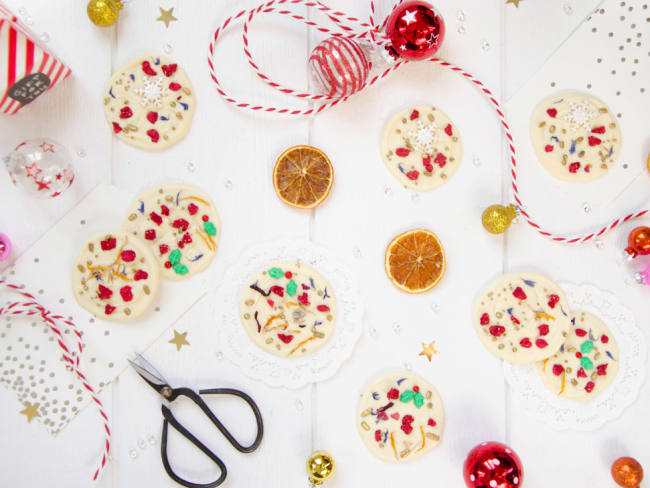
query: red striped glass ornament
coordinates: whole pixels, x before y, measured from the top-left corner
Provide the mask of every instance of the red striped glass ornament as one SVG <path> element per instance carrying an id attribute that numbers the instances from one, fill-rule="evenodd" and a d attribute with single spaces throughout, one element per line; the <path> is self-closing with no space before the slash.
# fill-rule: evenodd
<path id="1" fill-rule="evenodd" d="M 309 59 L 309 67 L 310 75 L 318 93 L 332 97 L 345 97 L 357 92 L 363 87 L 367 79 L 371 64 L 363 50 L 358 43 L 346 38 L 333 36 L 319 43 L 312 52 Z"/>

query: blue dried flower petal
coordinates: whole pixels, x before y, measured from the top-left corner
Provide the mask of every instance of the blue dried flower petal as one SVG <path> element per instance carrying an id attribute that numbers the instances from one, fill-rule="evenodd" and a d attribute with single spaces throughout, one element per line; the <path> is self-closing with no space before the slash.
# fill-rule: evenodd
<path id="1" fill-rule="evenodd" d="M 380 398 L 378 393 L 373 391 L 372 396 L 374 400 L 379 400 L 379 398 Z"/>
<path id="2" fill-rule="evenodd" d="M 569 151 L 571 155 L 575 153 L 576 145 L 576 141 L 574 140 L 572 140 L 571 146 Z"/>
<path id="3" fill-rule="evenodd" d="M 192 262 L 196 262 L 197 261 L 203 257 L 203 254 L 200 254 L 191 259 Z"/>
<path id="4" fill-rule="evenodd" d="M 144 213 L 144 203 L 141 199 L 140 201 L 140 205 L 138 209 L 138 210 L 140 213 Z"/>
<path id="5" fill-rule="evenodd" d="M 607 356 L 611 359 L 615 361 L 617 360 L 613 357 L 613 355 L 608 351 L 606 351 Z"/>
<path id="6" fill-rule="evenodd" d="M 398 386 L 401 385 L 402 382 L 405 381 L 406 378 L 402 378 L 398 380 L 397 381 Z"/>
<path id="7" fill-rule="evenodd" d="M 535 287 L 536 283 L 534 281 L 530 280 L 523 280 L 523 282 L 527 285 L 531 287 Z"/>

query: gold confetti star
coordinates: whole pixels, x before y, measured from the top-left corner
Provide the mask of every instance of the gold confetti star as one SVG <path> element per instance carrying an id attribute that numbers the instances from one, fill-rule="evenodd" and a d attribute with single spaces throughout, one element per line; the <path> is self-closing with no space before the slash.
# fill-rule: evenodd
<path id="1" fill-rule="evenodd" d="M 519 6 L 519 2 L 522 0 L 506 0 L 506 4 L 510 4 L 510 3 L 514 4 L 517 9 Z"/>
<path id="2" fill-rule="evenodd" d="M 36 402 L 33 406 L 30 402 L 24 402 L 25 409 L 18 413 L 25 415 L 29 424 L 32 419 L 38 417 L 42 417 L 38 411 L 40 404 Z"/>
<path id="3" fill-rule="evenodd" d="M 189 347 L 190 343 L 187 340 L 187 332 L 181 333 L 180 333 L 175 330 L 174 331 L 174 338 L 169 341 L 168 342 L 176 345 L 177 351 L 181 351 L 180 350 L 183 345 L 188 345 Z"/>
<path id="4" fill-rule="evenodd" d="M 159 7 L 161 15 L 155 20 L 160 21 L 162 21 L 167 29 L 172 21 L 177 21 L 178 19 L 177 18 L 173 16 L 173 12 L 174 8 L 173 7 L 167 10 L 166 10 L 161 7 Z"/>
<path id="5" fill-rule="evenodd" d="M 426 356 L 429 361 L 431 361 L 433 355 L 439 354 L 438 353 L 438 352 L 435 348 L 435 341 L 433 341 L 428 345 L 422 342 L 422 352 L 419 353 L 419 356 Z"/>

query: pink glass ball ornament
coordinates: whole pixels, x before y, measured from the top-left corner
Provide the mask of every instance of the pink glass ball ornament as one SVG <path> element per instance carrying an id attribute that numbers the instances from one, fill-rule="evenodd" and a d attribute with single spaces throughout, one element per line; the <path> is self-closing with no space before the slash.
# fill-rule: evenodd
<path id="1" fill-rule="evenodd" d="M 391 42 L 391 50 L 393 54 L 404 59 L 413 61 L 426 59 L 432 57 L 442 44 L 445 33 L 445 23 L 439 12 L 431 5 L 422 1 L 407 1 L 395 8 L 386 22 L 386 33 Z"/>
<path id="2" fill-rule="evenodd" d="M 11 252 L 12 247 L 10 238 L 6 235 L 0 232 L 0 262 L 6 260 L 9 256 Z"/>
<path id="3" fill-rule="evenodd" d="M 30 195 L 40 198 L 54 198 L 64 192 L 74 181 L 74 170 L 70 162 L 72 157 L 66 147 L 55 141 L 47 138 L 39 138 L 25 141 L 21 143 L 4 159 L 8 173 L 14 185 L 22 188 Z"/>
<path id="4" fill-rule="evenodd" d="M 371 64 L 365 52 L 359 44 L 347 38 L 333 36 L 319 43 L 311 53 L 308 64 L 310 76 L 319 94 L 340 98 L 348 96 L 360 90 L 366 83 Z"/>

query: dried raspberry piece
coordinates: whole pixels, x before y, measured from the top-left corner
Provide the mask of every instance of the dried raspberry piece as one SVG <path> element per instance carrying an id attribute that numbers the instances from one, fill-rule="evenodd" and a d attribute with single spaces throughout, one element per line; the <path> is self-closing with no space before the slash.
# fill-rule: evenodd
<path id="1" fill-rule="evenodd" d="M 172 91 L 179 91 L 182 87 L 179 83 L 173 82 L 172 81 L 169 85 L 169 89 Z"/>
<path id="2" fill-rule="evenodd" d="M 109 238 L 100 242 L 101 248 L 104 251 L 113 250 L 116 246 L 116 238 Z"/>
<path id="3" fill-rule="evenodd" d="M 419 117 L 419 113 L 418 111 L 414 109 L 411 113 L 410 116 L 410 120 L 413 120 Z"/>
<path id="4" fill-rule="evenodd" d="M 106 315 L 109 315 L 112 314 L 115 310 L 117 308 L 109 304 L 106 304 L 105 307 L 104 311 Z"/>
<path id="5" fill-rule="evenodd" d="M 587 393 L 591 393 L 593 390 L 595 386 L 595 384 L 593 381 L 589 381 L 585 386 L 585 388 L 584 388 Z"/>
<path id="6" fill-rule="evenodd" d="M 433 418 L 429 418 L 427 422 L 427 425 L 433 427 L 434 427 L 438 424 L 436 422 Z"/>
<path id="7" fill-rule="evenodd" d="M 601 139 L 598 138 L 594 136 L 589 136 L 588 138 L 588 142 L 590 146 L 594 146 L 599 145 L 602 143 Z"/>
<path id="8" fill-rule="evenodd" d="M 488 313 L 483 313 L 480 318 L 480 323 L 481 325 L 485 325 L 489 324 L 490 320 Z"/>
<path id="9" fill-rule="evenodd" d="M 186 231 L 189 226 L 189 222 L 187 220 L 180 218 L 181 219 L 177 219 L 172 223 L 173 227 L 178 229 L 179 228 L 184 232 Z"/>
<path id="10" fill-rule="evenodd" d="M 509 318 L 511 318 L 511 321 L 515 324 L 519 325 L 520 323 L 519 319 L 518 319 L 513 315 Z"/>
<path id="11" fill-rule="evenodd" d="M 188 231 L 183 235 L 182 240 L 182 241 L 185 245 L 186 244 L 192 243 L 192 238 Z"/>
<path id="12" fill-rule="evenodd" d="M 549 144 L 550 145 L 545 145 L 545 152 L 547 152 L 548 153 L 553 151 L 554 150 L 554 146 Z"/>
<path id="13" fill-rule="evenodd" d="M 552 370 L 553 374 L 556 376 L 560 376 L 564 371 L 564 367 L 560 364 L 554 364 Z"/>
<path id="14" fill-rule="evenodd" d="M 547 324 L 542 324 L 538 326 L 538 330 L 540 335 L 543 336 L 547 335 L 549 332 L 549 325 Z"/>
<path id="15" fill-rule="evenodd" d="M 549 299 L 547 303 L 550 308 L 555 308 L 556 304 L 559 302 L 560 298 L 557 294 L 550 294 L 549 297 Z"/>
<path id="16" fill-rule="evenodd" d="M 154 111 L 149 111 L 151 112 L 148 112 L 146 117 L 148 121 L 152 124 L 155 124 L 158 119 L 158 113 Z"/>
<path id="17" fill-rule="evenodd" d="M 159 247 L 159 251 L 161 255 L 163 255 L 169 252 L 169 246 L 166 244 L 160 244 Z"/>
<path id="18" fill-rule="evenodd" d="M 121 259 L 125 262 L 130 262 L 134 261 L 136 257 L 136 253 L 132 250 L 123 250 L 121 254 Z"/>
<path id="19" fill-rule="evenodd" d="M 577 376 L 582 378 L 586 378 L 587 376 L 585 370 L 581 366 L 577 372 Z"/>
<path id="20" fill-rule="evenodd" d="M 164 265 L 167 269 L 171 268 L 172 266 L 171 262 L 167 261 L 166 261 Z"/>
<path id="21" fill-rule="evenodd" d="M 412 428 L 411 424 L 402 424 L 400 427 L 403 432 L 407 435 L 409 435 L 413 430 L 413 426 Z"/>
<path id="22" fill-rule="evenodd" d="M 538 348 L 544 348 L 548 346 L 548 342 L 543 339 L 540 338 L 536 339 L 535 344 Z"/>
<path id="23" fill-rule="evenodd" d="M 407 171 L 406 175 L 408 179 L 413 180 L 417 180 L 419 173 L 417 170 L 412 170 L 408 172 Z"/>
<path id="24" fill-rule="evenodd" d="M 435 163 L 441 168 L 442 168 L 446 165 L 447 161 L 447 157 L 443 154 L 442 153 L 438 153 L 434 159 L 434 163 Z"/>
<path id="25" fill-rule="evenodd" d="M 119 291 L 122 298 L 124 302 L 130 302 L 133 298 L 132 290 L 130 286 L 126 285 L 128 286 L 121 287 Z"/>
<path id="26" fill-rule="evenodd" d="M 519 343 L 521 347 L 528 348 L 532 347 L 532 343 L 529 338 L 525 337 L 526 338 L 522 338 Z"/>
<path id="27" fill-rule="evenodd" d="M 591 164 L 587 164 L 584 169 L 585 172 L 589 173 L 591 169 L 592 165 Z"/>
<path id="28" fill-rule="evenodd" d="M 605 344 L 609 342 L 609 339 L 607 335 L 603 334 L 601 337 L 601 341 L 604 345 Z"/>
<path id="29" fill-rule="evenodd" d="M 133 113 L 131 108 L 127 106 L 124 106 L 120 111 L 120 118 L 122 119 L 126 119 L 132 117 Z"/>
<path id="30" fill-rule="evenodd" d="M 489 333 L 494 336 L 497 337 L 501 335 L 505 332 L 505 327 L 504 327 L 500 325 L 494 325 L 489 327 Z"/>
<path id="31" fill-rule="evenodd" d="M 379 429 L 378 428 L 375 432 L 374 437 L 376 442 L 380 442 L 382 438 L 382 431 Z"/>
<path id="32" fill-rule="evenodd" d="M 600 134 L 604 134 L 606 130 L 605 131 L 605 126 L 601 126 L 593 128 L 591 132 L 594 133 Z"/>
<path id="33" fill-rule="evenodd" d="M 190 215 L 194 215 L 198 212 L 198 208 L 199 209 L 197 205 L 193 203 L 190 203 L 187 208 L 188 211 Z"/>
<path id="34" fill-rule="evenodd" d="M 116 122 L 113 122 L 112 125 L 115 134 L 116 134 L 120 133 L 122 130 L 121 126 Z"/>
<path id="35" fill-rule="evenodd" d="M 598 365 L 596 369 L 598 375 L 603 376 L 607 374 L 607 370 L 608 364 L 605 363 L 605 364 Z"/>
<path id="36" fill-rule="evenodd" d="M 168 207 L 165 205 L 161 205 L 161 211 L 162 215 L 167 216 L 171 215 L 170 214 L 170 211 Z"/>
<path id="37" fill-rule="evenodd" d="M 425 170 L 429 172 L 433 172 L 433 166 L 431 163 L 431 157 L 428 155 L 422 158 L 423 165 L 425 169 Z"/>
<path id="38" fill-rule="evenodd" d="M 308 296 L 306 292 L 305 292 L 297 297 L 299 303 L 300 303 L 304 305 L 309 305 L 309 301 Z"/>
<path id="39" fill-rule="evenodd" d="M 149 61 L 143 61 L 142 64 L 142 69 L 144 73 L 150 76 L 155 76 L 157 75 L 156 71 L 152 68 Z"/>
<path id="40" fill-rule="evenodd" d="M 389 416 L 395 420 L 399 420 L 400 416 L 401 415 L 397 412 L 395 412 Z"/>
<path id="41" fill-rule="evenodd" d="M 326 305 L 318 305 L 317 308 L 318 311 L 322 312 L 326 312 L 330 311 L 330 307 Z"/>
<path id="42" fill-rule="evenodd" d="M 409 424 L 413 423 L 414 419 L 414 418 L 412 415 L 408 414 L 402 418 L 402 424 Z"/>
<path id="43" fill-rule="evenodd" d="M 398 399 L 399 397 L 399 390 L 395 388 L 391 388 L 388 392 L 387 394 L 387 398 L 390 399 Z"/>
<path id="44" fill-rule="evenodd" d="M 388 416 L 385 411 L 384 411 L 377 413 L 377 419 L 382 421 L 384 420 L 388 420 Z"/>
<path id="45" fill-rule="evenodd" d="M 145 231 L 144 235 L 146 240 L 154 240 L 156 237 L 156 231 L 153 229 L 149 229 Z"/>
<path id="46" fill-rule="evenodd" d="M 527 295 L 526 294 L 520 286 L 516 287 L 512 294 L 513 294 L 514 297 L 520 300 L 524 300 L 527 299 Z"/>
<path id="47" fill-rule="evenodd" d="M 134 281 L 138 281 L 149 278 L 148 277 L 148 273 L 146 271 L 138 269 L 135 273 L 134 276 Z"/>
<path id="48" fill-rule="evenodd" d="M 585 329 L 576 328 L 575 330 L 575 334 L 579 337 L 583 337 L 587 335 L 587 331 L 583 330 Z"/>
<path id="49" fill-rule="evenodd" d="M 406 148 L 400 147 L 395 150 L 395 154 L 400 157 L 406 157 L 410 154 L 410 150 Z"/>
<path id="50" fill-rule="evenodd" d="M 285 278 L 290 279 L 292 278 L 292 272 L 290 271 L 286 271 L 284 275 L 285 275 Z"/>
<path id="51" fill-rule="evenodd" d="M 575 173 L 580 169 L 581 165 L 579 162 L 574 162 L 569 165 L 569 170 L 571 173 Z"/>
<path id="52" fill-rule="evenodd" d="M 547 113 L 550 117 L 555 118 L 557 114 L 557 109 L 553 108 L 547 109 Z"/>
<path id="53" fill-rule="evenodd" d="M 276 285 L 270 287 L 270 292 L 271 292 L 281 297 L 285 296 L 284 295 L 284 288 L 280 286 Z"/>
<path id="54" fill-rule="evenodd" d="M 157 130 L 153 129 L 151 129 L 146 132 L 146 133 L 150 138 L 152 142 L 156 143 L 159 141 L 160 137 L 160 136 Z"/>
<path id="55" fill-rule="evenodd" d="M 277 336 L 283 343 L 288 344 L 293 340 L 294 336 L 290 334 L 288 335 L 283 334 L 279 333 Z"/>
<path id="56" fill-rule="evenodd" d="M 162 64 L 161 69 L 165 75 L 165 76 L 169 77 L 175 73 L 177 69 L 178 65 L 174 63 L 174 64 L 167 65 L 163 65 Z"/>
<path id="57" fill-rule="evenodd" d="M 182 249 L 183 249 L 185 244 L 184 244 L 182 240 L 177 242 L 177 246 Z"/>
<path id="58" fill-rule="evenodd" d="M 270 299 L 267 299 L 267 303 L 268 303 L 270 307 L 274 307 L 274 301 Z"/>
<path id="59" fill-rule="evenodd" d="M 445 132 L 448 136 L 452 136 L 453 133 L 451 124 L 447 124 L 447 125 L 444 130 Z"/>
<path id="60" fill-rule="evenodd" d="M 155 212 L 151 212 L 149 215 L 150 219 L 159 226 L 162 224 L 162 217 Z"/>
<path id="61" fill-rule="evenodd" d="M 112 295 L 113 294 L 112 290 L 105 286 L 101 284 L 99 284 L 97 294 L 99 299 L 109 299 Z"/>

